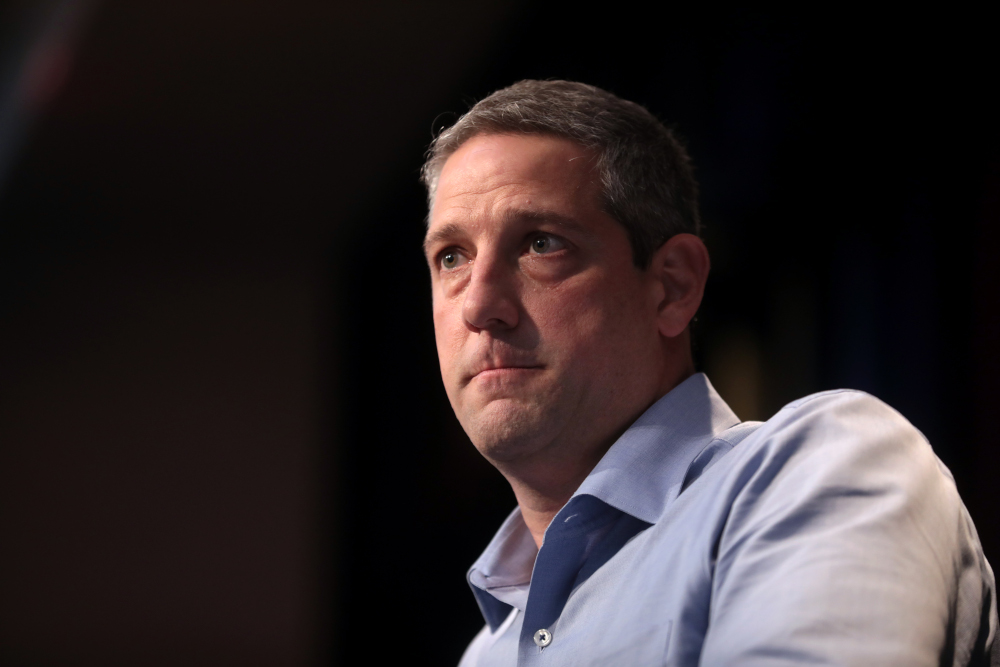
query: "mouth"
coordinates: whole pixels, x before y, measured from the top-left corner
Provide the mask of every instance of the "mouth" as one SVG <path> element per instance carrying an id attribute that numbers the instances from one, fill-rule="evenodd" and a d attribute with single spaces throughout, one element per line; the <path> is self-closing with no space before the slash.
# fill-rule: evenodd
<path id="1" fill-rule="evenodd" d="M 481 370 L 473 374 L 469 379 L 472 380 L 489 381 L 494 380 L 512 380 L 521 378 L 543 369 L 542 365 L 525 365 L 523 366 L 511 365 L 509 366 L 503 366 L 487 368 Z"/>
<path id="2" fill-rule="evenodd" d="M 472 377 L 483 377 L 502 376 L 506 374 L 510 374 L 528 371 L 532 371 L 541 370 L 542 366 L 505 366 L 495 368 L 485 369 L 478 372 Z"/>

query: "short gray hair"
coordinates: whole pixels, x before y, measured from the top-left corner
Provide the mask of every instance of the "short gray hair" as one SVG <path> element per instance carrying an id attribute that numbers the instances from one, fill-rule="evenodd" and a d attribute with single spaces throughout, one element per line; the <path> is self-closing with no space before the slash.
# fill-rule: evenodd
<path id="1" fill-rule="evenodd" d="M 653 253 L 673 235 L 685 232 L 699 235 L 698 188 L 688 153 L 672 132 L 643 107 L 599 88 L 581 83 L 558 80 L 524 80 L 493 93 L 479 102 L 433 140 L 421 171 L 421 180 L 428 190 L 428 206 L 432 205 L 440 174 L 446 160 L 466 141 L 479 134 L 542 134 L 566 138 L 595 153 L 602 186 L 602 205 L 606 213 L 623 225 L 630 239 L 635 266 L 647 268 Z"/>

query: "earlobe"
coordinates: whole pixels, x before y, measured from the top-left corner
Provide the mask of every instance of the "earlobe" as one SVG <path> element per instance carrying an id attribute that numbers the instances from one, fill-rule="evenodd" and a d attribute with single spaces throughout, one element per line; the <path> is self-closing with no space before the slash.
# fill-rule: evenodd
<path id="1" fill-rule="evenodd" d="M 675 338 L 684 332 L 700 306 L 710 267 L 708 251 L 701 239 L 693 234 L 682 233 L 672 237 L 659 248 L 653 256 L 650 268 L 653 277 L 662 288 L 662 298 L 657 309 L 658 328 L 661 335 L 667 338 Z"/>

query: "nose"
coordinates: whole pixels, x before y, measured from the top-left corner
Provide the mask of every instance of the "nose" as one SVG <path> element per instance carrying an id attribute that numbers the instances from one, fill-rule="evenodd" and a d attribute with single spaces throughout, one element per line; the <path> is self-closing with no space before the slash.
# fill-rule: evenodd
<path id="1" fill-rule="evenodd" d="M 519 301 L 515 273 L 517 268 L 507 266 L 500 258 L 488 256 L 481 252 L 474 261 L 469 283 L 465 292 L 463 306 L 463 318 L 470 327 L 476 330 L 492 330 L 511 329 L 517 326 L 519 318 Z"/>

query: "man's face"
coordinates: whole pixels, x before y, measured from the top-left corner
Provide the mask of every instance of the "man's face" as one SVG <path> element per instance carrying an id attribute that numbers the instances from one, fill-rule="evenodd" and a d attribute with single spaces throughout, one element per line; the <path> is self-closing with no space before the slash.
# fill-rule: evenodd
<path id="1" fill-rule="evenodd" d="M 601 210 L 599 182 L 592 154 L 566 139 L 535 135 L 479 135 L 467 141 L 446 162 L 440 176 L 425 245 L 432 278 L 435 333 L 443 381 L 455 413 L 476 447 L 493 463 L 512 462 L 548 451 L 594 450 L 597 455 L 653 401 L 662 364 L 656 318 L 658 297 L 649 273 L 634 267 L 630 243 L 623 227 Z"/>

